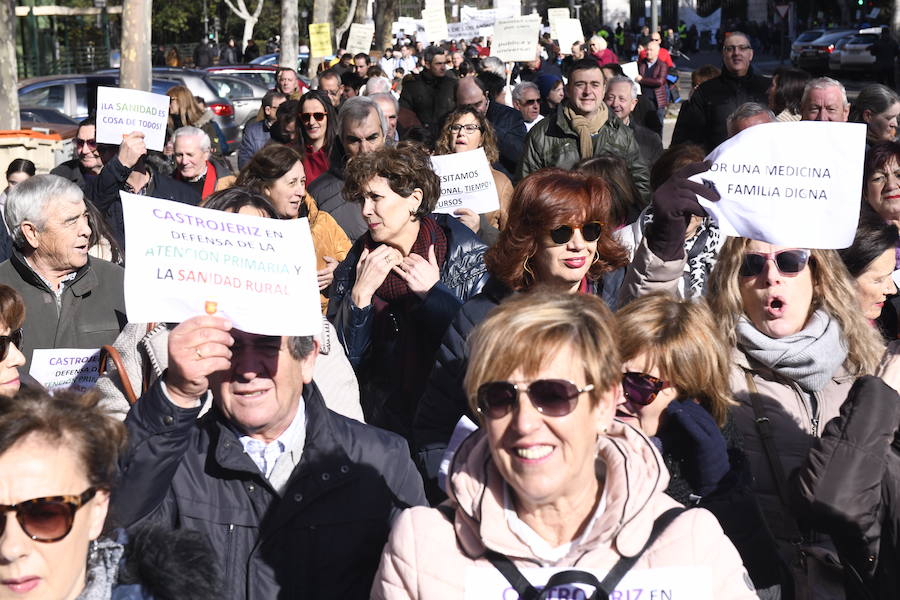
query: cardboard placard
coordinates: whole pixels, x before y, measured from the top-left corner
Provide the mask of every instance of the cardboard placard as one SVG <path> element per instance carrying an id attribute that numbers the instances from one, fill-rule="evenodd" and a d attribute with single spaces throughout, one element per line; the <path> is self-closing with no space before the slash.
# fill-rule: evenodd
<path id="1" fill-rule="evenodd" d="M 316 260 L 308 219 L 279 220 L 212 210 L 175 202 L 120 192 L 129 252 L 124 281 L 126 308 L 131 322 L 177 322 L 205 313 L 227 317 L 239 330 L 264 335 L 315 335 L 321 331 L 321 313 L 316 275 Z"/>
<path id="2" fill-rule="evenodd" d="M 332 56 L 334 53 L 332 42 L 331 23 L 319 23 L 317 24 L 310 24 L 308 28 L 310 42 L 311 56 L 316 58 Z"/>
<path id="3" fill-rule="evenodd" d="M 528 16 L 498 21 L 494 27 L 491 55 L 496 56 L 505 62 L 528 61 L 534 61 L 538 53 L 538 38 L 541 25 L 540 20 Z"/>
<path id="4" fill-rule="evenodd" d="M 432 43 L 440 42 L 449 38 L 448 27 L 443 7 L 437 8 L 429 8 L 422 11 L 422 18 L 425 31 L 425 38 Z"/>
<path id="5" fill-rule="evenodd" d="M 144 142 L 149 150 L 163 151 L 164 147 L 170 98 L 164 95 L 130 89 L 106 87 L 97 87 L 96 142 L 107 144 L 121 144 L 124 135 L 137 131 L 144 133 Z"/>
<path id="6" fill-rule="evenodd" d="M 347 42 L 347 52 L 353 55 L 360 53 L 368 54 L 370 53 L 375 31 L 375 24 L 366 24 L 352 23 L 350 29 Z"/>
<path id="7" fill-rule="evenodd" d="M 584 43 L 584 37 L 581 23 L 579 19 L 574 19 L 569 18 L 556 21 L 557 29 L 557 35 L 553 38 L 558 40 L 560 51 L 564 54 L 570 54 L 572 46 L 576 43 Z"/>
<path id="8" fill-rule="evenodd" d="M 552 39 L 559 39 L 557 24 L 558 21 L 565 20 L 570 18 L 570 13 L 568 8 L 548 8 L 548 22 Z"/>
<path id="9" fill-rule="evenodd" d="M 499 199 L 492 173 L 483 148 L 479 148 L 470 151 L 431 157 L 433 169 L 441 179 L 441 196 L 433 212 L 451 214 L 459 208 L 467 208 L 481 214 L 499 209 Z"/>

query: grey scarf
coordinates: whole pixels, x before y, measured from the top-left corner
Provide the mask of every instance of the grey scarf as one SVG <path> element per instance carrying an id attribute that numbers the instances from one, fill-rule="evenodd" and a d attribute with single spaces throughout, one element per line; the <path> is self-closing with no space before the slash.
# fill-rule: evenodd
<path id="1" fill-rule="evenodd" d="M 119 562 L 124 552 L 124 546 L 109 539 L 103 538 L 95 542 L 92 542 L 88 559 L 85 588 L 75 600 L 110 600 L 112 593 L 112 589 L 117 579 Z"/>
<path id="2" fill-rule="evenodd" d="M 798 333 L 781 338 L 773 339 L 758 331 L 745 316 L 741 317 L 736 328 L 738 345 L 747 355 L 795 382 L 805 391 L 809 393 L 817 392 L 824 388 L 840 365 L 844 363 L 848 351 L 838 323 L 822 310 L 817 310 L 811 317 L 805 327 Z"/>

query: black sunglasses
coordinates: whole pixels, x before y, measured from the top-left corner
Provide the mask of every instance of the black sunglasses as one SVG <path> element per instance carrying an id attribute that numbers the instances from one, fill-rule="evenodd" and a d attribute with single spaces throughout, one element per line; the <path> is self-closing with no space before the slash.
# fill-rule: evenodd
<path id="1" fill-rule="evenodd" d="M 5 531 L 6 521 L 6 512 L 16 512 L 16 519 L 25 533 L 33 540 L 47 543 L 56 542 L 66 537 L 72 529 L 76 512 L 93 498 L 97 492 L 97 488 L 91 487 L 80 495 L 74 496 L 58 496 L 39 498 L 24 501 L 14 505 L 0 505 L 0 535 Z"/>
<path id="2" fill-rule="evenodd" d="M 623 392 L 627 400 L 636 404 L 643 406 L 651 404 L 662 390 L 669 387 L 669 383 L 661 379 L 642 372 L 625 372 L 622 377 Z"/>
<path id="3" fill-rule="evenodd" d="M 769 260 L 774 260 L 777 268 L 781 275 L 789 277 L 795 276 L 805 268 L 810 258 L 810 250 L 800 249 L 788 249 L 772 253 L 746 252 L 743 257 L 739 272 L 741 277 L 753 277 L 760 274 Z"/>
<path id="4" fill-rule="evenodd" d="M 314 118 L 318 122 L 323 121 L 326 116 L 326 113 L 320 112 L 315 112 L 313 113 L 302 113 L 301 116 L 303 123 L 309 123 Z"/>
<path id="5" fill-rule="evenodd" d="M 501 418 L 508 414 L 517 403 L 519 391 L 524 389 L 535 409 L 542 414 L 551 417 L 561 417 L 570 413 L 575 409 L 579 394 L 595 389 L 591 383 L 580 389 L 573 382 L 557 379 L 543 379 L 533 381 L 525 387 L 506 381 L 495 381 L 482 384 L 477 390 L 477 407 L 479 412 L 492 419 Z"/>
<path id="6" fill-rule="evenodd" d="M 10 344 L 14 344 L 17 348 L 21 349 L 23 338 L 23 329 L 20 328 L 13 331 L 8 335 L 4 335 L 0 336 L 0 360 L 5 360 L 8 355 Z"/>
<path id="7" fill-rule="evenodd" d="M 598 240 L 602 231 L 602 223 L 596 221 L 583 224 L 581 227 L 574 227 L 570 225 L 564 225 L 551 230 L 550 233 L 551 240 L 556 244 L 565 244 L 569 242 L 573 236 L 575 229 L 580 229 L 583 237 L 586 242 L 592 242 Z"/>

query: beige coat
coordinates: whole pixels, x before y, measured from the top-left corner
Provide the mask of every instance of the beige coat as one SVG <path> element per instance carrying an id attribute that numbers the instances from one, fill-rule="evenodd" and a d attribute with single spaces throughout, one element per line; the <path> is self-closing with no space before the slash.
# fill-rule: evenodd
<path id="1" fill-rule="evenodd" d="M 503 506 L 504 481 L 490 459 L 487 439 L 478 431 L 464 441 L 452 462 L 448 505 L 456 510 L 453 524 L 437 510 L 419 506 L 403 512 L 395 524 L 383 554 L 372 592 L 372 599 L 460 599 L 467 597 L 465 587 L 467 572 L 474 568 L 494 568 L 482 557 L 487 547 L 506 555 L 520 567 L 549 566 L 597 569 L 604 573 L 622 557 L 637 554 L 647 540 L 655 517 L 678 504 L 662 492 L 670 480 L 661 457 L 648 439 L 629 425 L 614 421 L 609 432 L 598 441 L 598 467 L 605 468 L 606 508 L 598 517 L 586 538 L 575 542 L 563 559 L 553 564 L 544 563 L 508 528 Z M 714 599 L 756 599 L 739 555 L 711 514 L 699 508 L 682 513 L 640 558 L 635 570 L 669 566 L 709 566 Z"/>

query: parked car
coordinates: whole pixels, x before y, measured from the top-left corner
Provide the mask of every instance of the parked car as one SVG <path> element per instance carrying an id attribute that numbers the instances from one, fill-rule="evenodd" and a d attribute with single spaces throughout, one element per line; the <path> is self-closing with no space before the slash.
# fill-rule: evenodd
<path id="1" fill-rule="evenodd" d="M 27 106 L 53 109 L 77 121 L 83 120 L 96 105 L 96 87 L 101 86 L 118 87 L 118 71 L 109 74 L 59 75 L 36 77 L 23 80 L 18 83 L 18 93 L 20 106 Z M 152 83 L 152 92 L 162 94 L 175 85 L 174 82 L 154 79 Z"/>
<path id="2" fill-rule="evenodd" d="M 841 69 L 845 71 L 875 71 L 875 57 L 870 51 L 871 46 L 879 39 L 880 33 L 880 28 L 874 28 L 874 31 L 869 29 L 862 30 L 856 35 L 849 39 L 842 49 L 841 58 Z"/>
<path id="3" fill-rule="evenodd" d="M 801 53 L 808 45 L 808 44 L 825 34 L 827 30 L 819 28 L 805 31 L 799 34 L 792 43 L 791 46 L 790 58 L 792 65 L 796 67 Z"/>
<path id="4" fill-rule="evenodd" d="M 298 55 L 298 64 L 297 69 L 300 80 L 308 87 L 310 86 L 310 79 L 303 74 L 307 72 L 309 61 L 309 52 L 300 52 Z M 251 61 L 250 65 L 261 65 L 277 67 L 279 55 L 274 53 L 272 54 L 264 54 Z"/>
<path id="5" fill-rule="evenodd" d="M 828 58 L 828 69 L 831 73 L 836 74 L 840 73 L 842 69 L 841 64 L 842 56 L 845 46 L 854 36 L 849 36 L 843 38 L 836 43 L 834 48 Z"/>
<path id="6" fill-rule="evenodd" d="M 20 106 L 19 112 L 21 128 L 44 131 L 50 133 L 57 133 L 64 140 L 75 136 L 78 128 L 78 121 L 69 117 L 57 110 L 49 108 L 36 106 Z"/>
<path id="7" fill-rule="evenodd" d="M 269 88 L 257 84 L 251 83 L 248 79 L 225 75 L 211 74 L 209 78 L 219 95 L 227 98 L 232 102 L 235 112 L 235 120 L 242 129 L 251 120 L 255 119 L 262 104 L 262 98 L 267 92 Z"/>
<path id="8" fill-rule="evenodd" d="M 267 89 L 273 89 L 276 85 L 276 77 L 277 67 L 269 65 L 260 65 L 252 64 L 250 65 L 244 65 L 214 66 L 208 67 L 204 70 L 211 75 L 226 75 L 247 80 L 253 83 L 264 87 Z"/>
<path id="9" fill-rule="evenodd" d="M 801 45 L 799 55 L 794 63 L 794 66 L 805 69 L 811 72 L 823 72 L 828 70 L 829 66 L 829 57 L 834 51 L 837 44 L 844 39 L 848 39 L 856 34 L 857 30 L 837 30 L 828 32 L 809 42 Z"/>
<path id="10" fill-rule="evenodd" d="M 210 81 L 208 73 L 202 70 L 165 67 L 153 67 L 152 72 L 153 79 L 172 81 L 176 85 L 182 85 L 188 88 L 192 95 L 203 98 L 207 106 L 214 114 L 214 119 L 221 129 L 227 142 L 229 153 L 235 151 L 239 143 L 240 129 L 234 117 L 234 108 L 231 102 L 218 94 Z M 99 73 L 118 73 L 118 71 L 100 71 Z"/>

